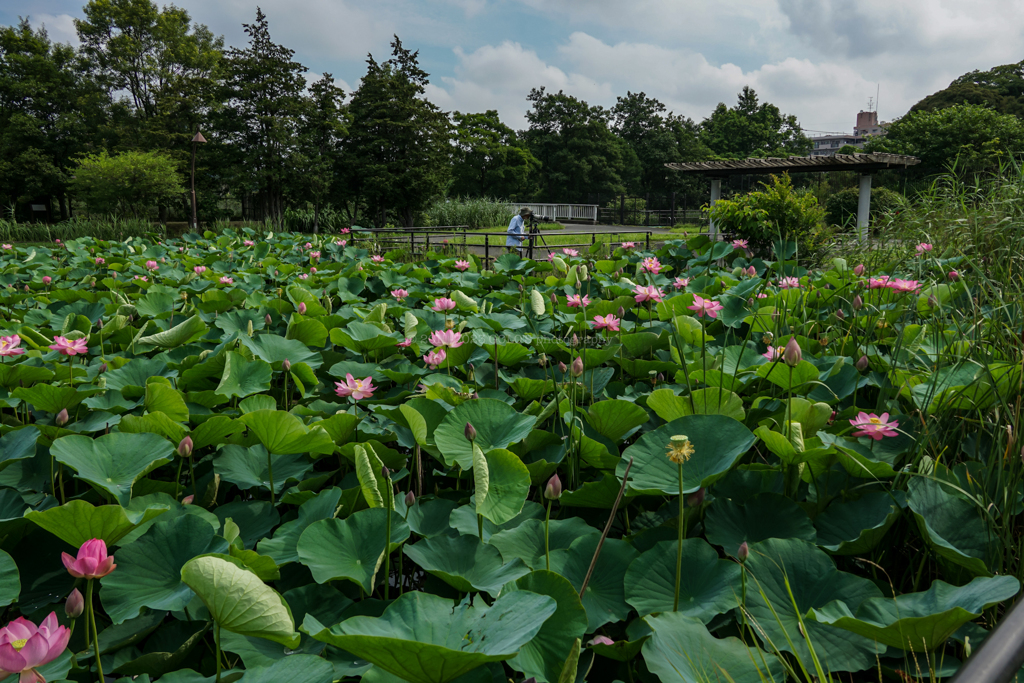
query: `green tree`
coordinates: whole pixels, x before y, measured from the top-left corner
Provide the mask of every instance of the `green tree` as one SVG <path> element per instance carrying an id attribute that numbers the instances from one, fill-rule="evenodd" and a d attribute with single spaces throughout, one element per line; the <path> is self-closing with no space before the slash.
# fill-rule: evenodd
<path id="1" fill-rule="evenodd" d="M 913 111 L 892 123 L 886 136 L 869 140 L 866 150 L 912 155 L 921 159 L 921 164 L 913 170 L 919 174 L 942 172 L 954 166 L 959 170 L 968 172 L 993 168 L 1002 160 L 1024 151 L 1024 122 L 1012 115 L 999 113 L 984 106 L 972 104 L 961 104 L 934 111 Z"/>
<path id="2" fill-rule="evenodd" d="M 542 164 L 540 178 L 540 198 L 547 201 L 576 202 L 587 201 L 591 194 L 619 194 L 637 183 L 641 170 L 637 155 L 627 143 L 609 129 L 610 112 L 599 106 L 592 106 L 561 91 L 555 94 L 547 93 L 543 87 L 531 90 L 527 100 L 533 105 L 526 115 L 529 126 L 524 138 L 531 151 Z"/>
<path id="3" fill-rule="evenodd" d="M 230 183 L 242 203 L 243 216 L 258 220 L 270 220 L 277 225 L 282 224 L 285 205 L 284 189 L 294 178 L 293 158 L 304 111 L 305 67 L 292 59 L 294 51 L 272 41 L 266 15 L 257 7 L 256 22 L 242 25 L 249 38 L 246 48 L 230 48 L 226 53 L 223 103 L 218 125 L 228 146 L 223 163 L 231 169 Z"/>
<path id="4" fill-rule="evenodd" d="M 68 218 L 69 208 L 66 193 L 74 157 L 100 143 L 99 132 L 107 112 L 107 100 L 102 90 L 83 68 L 75 50 L 68 45 L 52 43 L 44 29 L 34 30 L 24 18 L 18 26 L 0 27 L 0 199 L 7 207 L 28 202 L 50 204 L 56 197 L 61 218 Z"/>
<path id="5" fill-rule="evenodd" d="M 465 114 L 457 112 L 453 114 L 454 135 L 452 142 L 455 148 L 453 156 L 453 176 L 449 194 L 472 197 L 521 198 L 533 195 L 540 166 L 539 162 L 511 128 L 501 122 L 497 111 L 489 110 L 484 113 Z"/>
<path id="6" fill-rule="evenodd" d="M 310 86 L 308 95 L 304 101 L 300 122 L 298 150 L 293 160 L 297 170 L 295 188 L 298 194 L 308 196 L 314 210 L 313 233 L 319 233 L 321 211 L 333 191 L 335 183 L 335 169 L 340 143 L 346 132 L 346 123 L 342 105 L 345 93 L 334 84 L 333 75 L 327 72 Z"/>
<path id="7" fill-rule="evenodd" d="M 355 221 L 361 208 L 365 206 L 369 220 L 378 225 L 386 224 L 389 210 L 403 226 L 411 226 L 416 212 L 425 208 L 431 197 L 439 194 L 446 185 L 450 174 L 451 153 L 448 117 L 424 97 L 429 75 L 419 67 L 418 53 L 405 49 L 396 35 L 392 43 L 392 58 L 380 64 L 370 55 L 367 60 L 368 70 L 348 105 L 349 132 L 343 144 L 340 171 L 343 190 L 351 219 Z"/>
<path id="8" fill-rule="evenodd" d="M 795 116 L 782 114 L 778 107 L 770 103 L 759 103 L 757 93 L 747 85 L 739 95 L 737 105 L 729 109 L 723 102 L 719 104 L 711 115 L 701 123 L 701 141 L 717 155 L 726 158 L 770 157 L 775 156 L 803 156 L 810 152 L 813 143 L 804 135 Z"/>
<path id="9" fill-rule="evenodd" d="M 105 150 L 97 154 L 89 155 L 80 160 L 71 186 L 78 198 L 84 202 L 91 212 L 101 214 L 129 214 L 137 217 L 143 215 L 154 205 L 180 197 L 185 190 L 175 163 L 169 156 L 156 152 L 127 151 L 110 157 Z"/>
<path id="10" fill-rule="evenodd" d="M 1024 61 L 1016 63 L 998 66 L 986 71 L 975 70 L 957 78 L 946 88 L 924 98 L 912 107 L 910 111 L 934 111 L 963 103 L 983 105 L 1003 114 L 1012 114 L 1019 117 L 1024 116 Z"/>

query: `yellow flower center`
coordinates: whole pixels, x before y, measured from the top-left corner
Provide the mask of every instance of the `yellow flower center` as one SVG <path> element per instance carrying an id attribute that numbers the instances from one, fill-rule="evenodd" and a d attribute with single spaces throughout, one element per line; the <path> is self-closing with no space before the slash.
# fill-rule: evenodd
<path id="1" fill-rule="evenodd" d="M 882 424 L 881 418 L 873 417 L 869 418 L 869 422 L 873 424 Z"/>
<path id="2" fill-rule="evenodd" d="M 27 639 L 19 639 L 21 640 L 12 641 L 11 644 L 16 651 L 20 651 L 27 643 Z"/>
<path id="3" fill-rule="evenodd" d="M 671 437 L 670 443 L 667 447 L 667 457 L 673 462 L 679 464 L 685 463 L 694 454 L 695 450 L 692 444 L 685 435 Z"/>

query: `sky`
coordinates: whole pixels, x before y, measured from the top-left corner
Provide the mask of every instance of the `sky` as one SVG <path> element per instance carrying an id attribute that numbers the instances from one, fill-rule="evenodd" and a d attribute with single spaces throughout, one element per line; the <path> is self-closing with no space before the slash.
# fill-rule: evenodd
<path id="1" fill-rule="evenodd" d="M 613 106 L 617 96 L 641 91 L 664 102 L 670 111 L 701 121 L 721 102 L 733 105 L 745 84 L 787 114 L 795 114 L 807 133 L 851 131 L 857 115 L 878 92 L 877 109 L 881 120 L 896 119 L 922 98 L 942 88 L 963 73 L 1024 60 L 1024 3 L 1010 0 L 260 0 L 274 40 L 296 51 L 296 59 L 309 68 L 311 80 L 328 71 L 348 93 L 359 84 L 369 52 L 380 62 L 388 57 L 393 34 L 408 48 L 419 50 L 421 65 L 430 75 L 427 97 L 443 109 L 471 112 L 495 109 L 512 128 L 525 128 L 526 97 L 532 87 L 562 90 L 593 105 Z M 27 15 L 34 25 L 45 24 L 53 40 L 76 43 L 73 18 L 82 16 L 83 0 L 0 0 L 0 22 L 10 24 Z M 241 23 L 253 21 L 257 3 L 252 0 L 177 0 L 173 2 L 234 46 L 246 42 Z"/>

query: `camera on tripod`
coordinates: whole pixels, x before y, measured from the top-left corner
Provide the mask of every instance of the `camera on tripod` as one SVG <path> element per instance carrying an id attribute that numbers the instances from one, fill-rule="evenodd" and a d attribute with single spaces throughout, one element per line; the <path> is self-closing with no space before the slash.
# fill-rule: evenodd
<path id="1" fill-rule="evenodd" d="M 527 248 L 528 258 L 532 259 L 535 244 L 535 240 L 539 237 L 543 243 L 543 237 L 540 237 L 541 233 L 539 226 L 540 223 L 548 223 L 553 221 L 549 216 L 540 216 L 531 213 L 527 224 L 529 239 L 528 250 Z M 547 246 L 545 242 L 545 247 Z"/>

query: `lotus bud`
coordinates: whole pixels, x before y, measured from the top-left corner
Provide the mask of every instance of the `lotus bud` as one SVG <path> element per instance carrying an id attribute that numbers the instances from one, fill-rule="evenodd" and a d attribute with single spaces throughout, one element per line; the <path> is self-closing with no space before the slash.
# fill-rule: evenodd
<path id="1" fill-rule="evenodd" d="M 745 563 L 749 556 L 749 547 L 747 542 L 743 542 L 739 547 L 737 553 L 737 558 L 741 563 Z"/>
<path id="2" fill-rule="evenodd" d="M 68 412 L 66 408 L 63 408 L 57 415 L 55 419 L 57 426 L 61 427 L 65 425 L 69 420 L 69 416 Z"/>
<path id="3" fill-rule="evenodd" d="M 749 298 L 748 297 L 747 304 L 749 306 L 753 306 L 754 302 L 754 301 L 753 297 Z"/>
<path id="4" fill-rule="evenodd" d="M 291 365 L 290 360 L 286 358 L 283 362 L 282 365 L 282 369 L 286 372 L 290 371 L 291 367 Z"/>
<path id="5" fill-rule="evenodd" d="M 858 264 L 853 270 L 855 276 L 860 277 L 865 271 L 865 264 Z"/>
<path id="6" fill-rule="evenodd" d="M 382 466 L 381 474 L 385 479 L 389 479 L 390 471 L 386 466 Z"/>
<path id="7" fill-rule="evenodd" d="M 416 498 L 414 493 L 410 490 L 405 497 L 405 503 L 407 507 L 411 507 L 414 505 Z"/>
<path id="8" fill-rule="evenodd" d="M 67 617 L 71 619 L 75 619 L 81 616 L 84 611 L 84 598 L 81 592 L 76 587 L 69 595 L 65 604 L 65 612 Z"/>
<path id="9" fill-rule="evenodd" d="M 544 497 L 550 500 L 558 500 L 562 493 L 562 485 L 557 473 L 551 477 L 547 483 L 544 490 Z"/>
<path id="10" fill-rule="evenodd" d="M 862 355 L 855 363 L 855 366 L 857 370 L 862 372 L 869 367 L 869 360 L 866 355 Z"/>
<path id="11" fill-rule="evenodd" d="M 863 301 L 860 295 L 856 295 L 852 302 L 852 306 L 854 310 L 860 310 L 863 306 Z"/>
<path id="12" fill-rule="evenodd" d="M 584 365 L 583 361 L 582 356 L 577 356 L 577 358 L 573 361 L 572 366 L 572 372 L 573 376 L 578 377 L 582 375 L 584 371 Z"/>
<path id="13" fill-rule="evenodd" d="M 190 505 L 193 503 L 194 499 L 194 495 L 189 495 L 182 499 L 182 505 Z"/>
<path id="14" fill-rule="evenodd" d="M 44 276 L 42 279 L 43 284 L 48 285 L 52 282 L 52 278 L 49 276 Z"/>
<path id="15" fill-rule="evenodd" d="M 621 320 L 625 315 L 625 311 L 624 309 L 621 305 L 618 309 L 617 313 L 617 317 Z"/>
<path id="16" fill-rule="evenodd" d="M 106 372 L 108 368 L 107 364 L 104 362 L 100 365 L 98 373 L 101 374 Z"/>
<path id="17" fill-rule="evenodd" d="M 477 438 L 477 431 L 471 423 L 467 422 L 464 431 L 466 439 L 472 442 Z"/>
<path id="18" fill-rule="evenodd" d="M 689 507 L 699 507 L 704 501 L 706 494 L 706 490 L 702 487 L 687 497 L 686 504 Z"/>
<path id="19" fill-rule="evenodd" d="M 572 336 L 571 340 L 571 344 L 574 348 L 575 347 L 579 345 L 579 341 L 578 336 L 574 333 Z"/>
<path id="20" fill-rule="evenodd" d="M 541 354 L 538 360 L 538 365 L 543 368 L 547 368 L 548 360 L 546 354 Z"/>
<path id="21" fill-rule="evenodd" d="M 934 294 L 930 294 L 928 298 L 927 302 L 930 307 L 937 307 L 939 302 L 937 298 Z"/>
<path id="22" fill-rule="evenodd" d="M 597 635 L 589 641 L 588 645 L 592 646 L 595 645 L 601 645 L 614 646 L 615 642 L 610 638 L 606 636 L 601 635 Z"/>
<path id="23" fill-rule="evenodd" d="M 265 322 L 268 326 L 272 324 L 272 317 L 268 312 L 265 317 Z"/>
<path id="24" fill-rule="evenodd" d="M 793 367 L 797 366 L 802 360 L 802 352 L 800 347 L 795 338 L 796 337 L 792 337 L 787 344 L 783 353 L 783 360 L 788 366 Z"/>
<path id="25" fill-rule="evenodd" d="M 480 398 L 478 393 L 477 392 L 473 392 L 473 394 L 469 397 L 474 400 L 475 400 Z"/>
<path id="26" fill-rule="evenodd" d="M 845 314 L 842 309 L 837 309 L 836 313 L 836 317 L 840 320 L 845 320 L 846 315 Z"/>
<path id="27" fill-rule="evenodd" d="M 560 361 L 558 367 L 560 371 L 564 374 L 567 370 L 568 369 L 564 362 Z"/>
<path id="28" fill-rule="evenodd" d="M 520 293 L 522 293 L 524 292 L 524 288 L 523 284 L 520 283 L 518 286 Z"/>
<path id="29" fill-rule="evenodd" d="M 193 451 L 194 445 L 193 441 L 190 436 L 186 436 L 178 443 L 177 452 L 181 457 L 190 457 Z"/>
<path id="30" fill-rule="evenodd" d="M 557 297 L 555 293 L 551 292 L 549 297 L 552 304 L 555 305 L 557 304 Z"/>
<path id="31" fill-rule="evenodd" d="M 102 318 L 97 321 L 97 328 L 99 329 L 103 329 L 104 324 Z"/>

